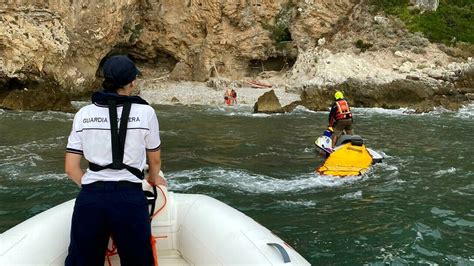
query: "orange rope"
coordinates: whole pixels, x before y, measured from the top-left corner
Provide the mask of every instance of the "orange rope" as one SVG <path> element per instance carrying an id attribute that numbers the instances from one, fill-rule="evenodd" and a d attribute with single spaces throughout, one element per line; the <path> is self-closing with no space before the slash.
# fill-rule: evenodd
<path id="1" fill-rule="evenodd" d="M 151 243 L 152 251 L 153 252 L 154 264 L 155 266 L 159 266 L 158 263 L 158 256 L 156 246 L 157 242 L 155 237 L 152 235 L 150 239 Z"/>
<path id="2" fill-rule="evenodd" d="M 160 186 L 159 186 L 156 187 L 161 191 L 161 193 L 164 199 L 163 205 L 162 205 L 151 217 L 152 220 L 159 212 L 163 210 L 167 203 L 167 199 L 165 194 L 163 190 Z"/>
<path id="3" fill-rule="evenodd" d="M 157 249 L 156 247 L 157 243 L 156 239 L 160 237 L 154 237 L 152 234 L 151 238 L 151 242 L 153 253 L 154 258 L 155 266 L 159 266 L 158 263 L 158 258 Z M 163 204 L 155 213 L 154 212 L 150 218 L 150 222 L 159 212 L 163 210 L 167 203 L 167 199 L 165 194 L 163 190 L 160 186 L 156 186 L 161 192 L 162 195 L 164 200 Z"/>

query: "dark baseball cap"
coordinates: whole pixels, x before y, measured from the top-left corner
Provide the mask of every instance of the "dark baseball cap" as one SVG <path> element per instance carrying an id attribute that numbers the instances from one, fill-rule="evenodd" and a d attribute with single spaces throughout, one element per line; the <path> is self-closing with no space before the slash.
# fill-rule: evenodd
<path id="1" fill-rule="evenodd" d="M 124 55 L 119 55 L 113 56 L 107 58 L 103 66 L 103 70 L 104 78 L 109 81 L 113 83 L 116 87 L 122 87 L 130 83 L 135 80 L 139 72 L 135 64 L 131 59 Z"/>

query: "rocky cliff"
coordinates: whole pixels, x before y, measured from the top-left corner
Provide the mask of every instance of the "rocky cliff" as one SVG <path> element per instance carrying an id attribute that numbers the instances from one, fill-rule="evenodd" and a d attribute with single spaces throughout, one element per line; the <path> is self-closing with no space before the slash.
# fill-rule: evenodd
<path id="1" fill-rule="evenodd" d="M 83 1 L 65 0 L 19 1 L 0 5 L 0 104 L 12 91 L 50 88 L 66 97 L 86 94 L 99 86 L 101 62 L 110 54 L 127 54 L 139 64 L 145 78 L 163 78 L 171 80 L 206 81 L 211 78 L 239 79 L 264 73 L 273 73 L 284 80 L 278 85 L 299 88 L 323 88 L 343 83 L 350 79 L 380 84 L 408 78 L 417 79 L 437 87 L 441 81 L 453 83 L 461 70 L 473 62 L 452 57 L 425 39 L 407 32 L 397 20 L 381 14 L 375 17 L 367 11 L 370 7 L 364 1 L 346 0 L 238 0 L 228 1 L 206 0 L 147 0 Z M 62 109 L 56 106 L 45 105 L 43 109 Z M 16 108 L 11 103 L 3 107 Z"/>

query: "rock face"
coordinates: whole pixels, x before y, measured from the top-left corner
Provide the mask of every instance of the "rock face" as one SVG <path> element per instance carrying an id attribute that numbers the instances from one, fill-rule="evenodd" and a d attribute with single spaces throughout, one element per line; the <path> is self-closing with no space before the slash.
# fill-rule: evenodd
<path id="1" fill-rule="evenodd" d="M 254 112 L 257 113 L 279 113 L 283 111 L 280 103 L 279 100 L 276 95 L 274 90 L 269 90 L 271 91 L 266 92 L 261 96 L 258 99 L 254 106 Z"/>
<path id="2" fill-rule="evenodd" d="M 474 65 L 464 70 L 460 77 L 455 83 L 455 87 L 462 91 L 469 92 L 474 92 Z"/>
<path id="3" fill-rule="evenodd" d="M 420 9 L 422 10 L 429 11 L 436 11 L 439 5 L 439 0 L 410 0 L 410 2 Z"/>
<path id="4" fill-rule="evenodd" d="M 239 1 L 157 1 L 119 0 L 111 2 L 90 0 L 80 1 L 57 1 L 47 0 L 34 3 L 22 0 L 0 4 L 0 79 L 16 78 L 25 81 L 38 76 L 56 82 L 64 90 L 75 93 L 96 88 L 96 74 L 100 63 L 106 55 L 116 53 L 126 53 L 138 61 L 152 63 L 154 68 L 165 65 L 172 71 L 176 64 L 175 78 L 199 81 L 206 81 L 210 76 L 223 75 L 230 77 L 239 77 L 249 72 L 249 63 L 263 62 L 270 58 L 297 57 L 297 50 L 293 48 L 293 55 L 288 54 L 291 49 L 277 49 L 276 44 L 283 41 L 291 48 L 303 43 L 314 42 L 325 33 L 332 30 L 331 25 L 335 25 L 354 6 L 350 0 L 337 1 L 337 5 L 328 0 L 312 4 L 307 1 L 295 4 L 288 0 L 260 0 L 255 2 Z M 295 12 L 302 12 L 306 15 L 301 19 Z M 324 23 L 325 26 L 312 27 Z"/>
<path id="5" fill-rule="evenodd" d="M 71 112 L 76 111 L 71 104 L 71 97 L 67 94 L 61 91 L 52 89 L 51 86 L 47 88 L 30 90 L 26 89 L 20 90 L 15 90 L 9 93 L 3 100 L 0 104 L 0 108 L 10 109 L 17 110 L 26 110 L 41 111 L 45 110 L 60 111 Z"/>
<path id="6" fill-rule="evenodd" d="M 356 80 L 349 79 L 344 83 L 322 89 L 317 87 L 309 87 L 304 90 L 301 97 L 301 104 L 309 109 L 322 111 L 327 110 L 333 101 L 333 95 L 336 90 L 343 90 L 345 96 L 350 102 L 352 107 L 378 107 L 390 109 L 407 108 L 414 109 L 415 112 L 425 112 L 432 111 L 434 107 L 441 106 L 450 110 L 458 110 L 468 99 L 467 92 L 461 93 L 456 89 L 448 87 L 443 87 L 433 88 L 423 82 L 411 80 L 397 80 L 384 84 L 379 84 L 363 82 Z"/>
<path id="7" fill-rule="evenodd" d="M 297 46 L 314 43 L 324 34 L 333 30 L 332 26 L 338 23 L 354 7 L 353 1 L 342 0 L 335 4 L 331 0 L 317 1 L 292 1 L 286 0 L 230 1 L 164 1 L 150 0 L 142 7 L 143 13 L 144 29 L 140 35 L 134 48 L 139 54 L 148 58 L 155 58 L 161 53 L 168 54 L 178 61 L 183 62 L 191 68 L 191 75 L 187 77 L 188 80 L 205 81 L 212 76 L 224 76 L 232 78 L 237 78 L 247 74 L 252 63 L 263 62 L 273 59 L 282 60 L 286 57 L 297 57 Z M 280 50 L 281 45 L 286 48 Z"/>
<path id="8" fill-rule="evenodd" d="M 300 47 L 304 50 L 315 46 L 318 44 L 318 40 L 321 38 L 320 44 L 324 44 L 325 41 L 324 36 L 334 32 L 343 24 L 347 22 L 349 15 L 352 13 L 353 9 L 360 1 L 354 0 L 323 1 L 315 0 L 306 0 L 304 1 L 297 1 L 295 14 L 296 16 L 290 27 L 292 33 L 292 37 L 296 40 L 298 47 Z"/>
<path id="9" fill-rule="evenodd" d="M 0 5 L 0 68 L 0 78 L 7 79 L 15 78 L 25 82 L 40 77 L 46 81 L 58 84 L 60 88 L 66 91 L 77 93 L 82 90 L 91 88 L 95 84 L 97 67 L 101 61 L 117 44 L 129 42 L 133 31 L 126 29 L 135 27 L 138 7 L 137 1 L 119 0 L 112 3 L 100 1 L 42 1 L 33 5 L 30 1 L 16 1 Z"/>
<path id="10" fill-rule="evenodd" d="M 365 1 L 353 0 L 301 0 L 215 1 L 193 0 L 173 1 L 169 0 L 63 1 L 46 0 L 42 1 L 18 0 L 0 4 L 0 102 L 11 91 L 18 89 L 13 84 L 33 90 L 43 88 L 40 83 L 55 84 L 51 89 L 64 92 L 74 97 L 90 93 L 100 87 L 101 64 L 107 56 L 115 54 L 127 54 L 136 61 L 143 73 L 143 78 L 163 78 L 178 81 L 207 81 L 212 78 L 235 80 L 265 72 L 282 73 L 288 81 L 284 86 L 295 87 L 327 87 L 343 83 L 352 78 L 368 84 L 389 84 L 397 80 L 411 79 L 435 88 L 443 87 L 445 82 L 453 84 L 463 72 L 465 68 L 420 35 L 410 34 L 395 19 L 379 15 L 375 18 L 369 14 Z M 437 6 L 438 1 L 418 0 L 413 3 L 422 6 Z M 466 85 L 460 85 L 465 91 Z"/>

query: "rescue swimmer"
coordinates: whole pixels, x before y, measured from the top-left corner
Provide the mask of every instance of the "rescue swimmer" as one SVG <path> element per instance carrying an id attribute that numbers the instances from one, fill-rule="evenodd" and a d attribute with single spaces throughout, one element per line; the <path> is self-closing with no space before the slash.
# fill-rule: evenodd
<path id="1" fill-rule="evenodd" d="M 332 105 L 329 115 L 328 124 L 328 129 L 333 132 L 332 137 L 331 135 L 332 141 L 332 147 L 334 148 L 336 144 L 337 139 L 338 139 L 344 131 L 348 135 L 353 135 L 352 125 L 353 123 L 353 119 L 351 110 L 347 100 L 344 97 L 343 93 L 340 91 L 336 91 L 334 95 L 335 101 Z"/>
<path id="2" fill-rule="evenodd" d="M 137 96 L 130 96 L 137 87 L 136 79 L 139 72 L 133 61 L 126 56 L 110 56 L 103 65 L 104 82 L 102 91 L 95 92 L 92 97 L 92 104 L 83 107 L 76 113 L 67 146 L 65 158 L 65 172 L 81 189 L 77 197 L 72 218 L 69 249 L 64 265 L 104 265 L 106 251 L 110 236 L 113 240 L 120 257 L 121 265 L 154 265 L 155 261 L 151 240 L 151 229 L 147 200 L 142 189 L 142 181 L 144 177 L 144 169 L 148 158 L 149 174 L 146 178 L 152 185 L 166 185 L 165 179 L 160 176 L 161 162 L 161 144 L 158 119 L 153 108 L 144 100 Z M 90 165 L 84 173 L 80 163 L 83 156 Z"/>

